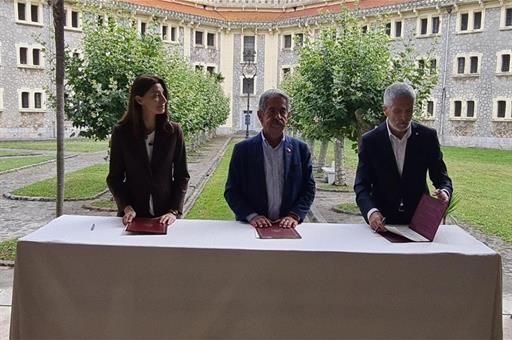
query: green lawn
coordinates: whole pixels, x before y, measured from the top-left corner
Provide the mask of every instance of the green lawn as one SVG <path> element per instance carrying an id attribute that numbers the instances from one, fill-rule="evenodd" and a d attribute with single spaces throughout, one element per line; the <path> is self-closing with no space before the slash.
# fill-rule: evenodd
<path id="1" fill-rule="evenodd" d="M 7 240 L 9 241 L 0 242 L 0 260 L 8 260 L 13 261 L 15 260 L 16 252 L 16 246 L 17 240 Z"/>
<path id="2" fill-rule="evenodd" d="M 51 156 L 25 156 L 23 157 L 10 158 L 2 159 L 0 157 L 0 172 L 13 169 L 18 168 L 25 166 L 37 164 L 55 158 Z"/>
<path id="3" fill-rule="evenodd" d="M 445 147 L 443 151 L 449 174 L 453 181 L 454 191 L 459 193 L 460 200 L 454 212 L 456 218 L 468 224 L 476 227 L 487 234 L 497 235 L 508 242 L 512 242 L 512 229 L 510 225 L 512 218 L 512 175 L 511 171 L 512 165 L 512 151 L 506 151 L 486 149 Z"/>
<path id="4" fill-rule="evenodd" d="M 86 199 L 96 195 L 106 189 L 106 178 L 108 170 L 108 164 L 96 164 L 65 175 L 65 199 Z M 50 179 L 33 183 L 25 187 L 15 190 L 12 194 L 24 196 L 39 197 L 56 198 L 56 178 L 52 178 Z"/>
<path id="5" fill-rule="evenodd" d="M 72 152 L 92 152 L 106 150 L 108 149 L 108 141 L 96 141 L 88 139 L 82 138 L 78 138 L 74 139 L 65 139 L 65 151 Z M 9 149 L 18 149 L 41 150 L 56 150 L 56 140 L 32 141 L 0 141 L 0 148 Z"/>
<path id="6" fill-rule="evenodd" d="M 473 226 L 487 234 L 496 235 L 508 242 L 512 242 L 512 229 L 509 224 L 512 219 L 512 176 L 512 151 L 472 148 L 442 147 L 449 174 L 452 179 L 454 188 L 460 199 L 453 213 L 456 218 L 463 223 Z M 345 141 L 345 167 L 350 171 L 355 171 L 357 164 L 357 154 L 352 150 L 350 142 Z M 333 160 L 333 146 L 331 142 L 328 149 L 327 165 Z M 318 142 L 314 149 L 319 152 L 320 146 Z"/>
<path id="7" fill-rule="evenodd" d="M 232 140 L 228 146 L 225 154 L 214 173 L 211 175 L 202 192 L 192 208 L 185 217 L 188 219 L 199 219 L 222 220 L 233 220 L 235 219 L 234 215 L 227 204 L 224 198 L 224 190 L 232 152 L 237 140 Z"/>

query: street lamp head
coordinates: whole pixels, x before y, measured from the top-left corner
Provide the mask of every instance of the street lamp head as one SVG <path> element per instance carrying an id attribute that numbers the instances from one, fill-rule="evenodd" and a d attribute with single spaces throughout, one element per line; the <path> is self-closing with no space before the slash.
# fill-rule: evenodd
<path id="1" fill-rule="evenodd" d="M 251 79 L 255 77 L 257 69 L 255 64 L 251 63 L 247 63 L 242 66 L 242 73 L 243 77 L 247 79 Z"/>

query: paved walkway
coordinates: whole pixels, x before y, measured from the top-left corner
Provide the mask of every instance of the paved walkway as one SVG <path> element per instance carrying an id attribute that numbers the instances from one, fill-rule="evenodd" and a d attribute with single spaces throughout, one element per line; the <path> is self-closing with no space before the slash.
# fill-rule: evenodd
<path id="1" fill-rule="evenodd" d="M 35 230 L 51 221 L 55 216 L 55 202 L 31 201 L 23 201 L 7 199 L 2 195 L 37 181 L 57 176 L 55 162 L 45 164 L 1 175 L 0 176 L 0 215 L 0 242 L 21 237 Z M 215 168 L 219 153 L 223 153 L 229 138 L 224 136 L 219 136 L 208 143 L 208 146 L 201 149 L 197 152 L 191 154 L 189 168 L 191 179 L 186 197 L 185 208 L 189 208 L 194 198 L 198 193 L 195 189 L 204 185 L 204 181 Z M 71 172 L 95 164 L 106 164 L 106 151 L 92 153 L 80 154 L 65 160 L 65 172 Z M 83 206 L 92 201 L 65 201 L 63 209 L 63 214 L 98 215 L 115 215 L 115 213 L 84 209 Z M 103 197 L 110 197 L 109 192 Z"/>

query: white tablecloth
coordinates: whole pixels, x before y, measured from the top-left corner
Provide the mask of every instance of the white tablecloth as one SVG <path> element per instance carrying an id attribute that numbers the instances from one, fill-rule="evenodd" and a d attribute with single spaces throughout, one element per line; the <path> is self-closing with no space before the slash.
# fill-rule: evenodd
<path id="1" fill-rule="evenodd" d="M 10 335 L 14 338 L 354 338 L 500 338 L 502 334 L 501 307 L 501 260 L 499 255 L 456 226 L 441 226 L 433 243 L 391 243 L 364 225 L 302 224 L 297 229 L 303 238 L 299 240 L 259 240 L 249 224 L 227 221 L 180 220 L 168 228 L 168 235 L 130 235 L 124 231 L 119 217 L 63 216 L 18 241 Z"/>

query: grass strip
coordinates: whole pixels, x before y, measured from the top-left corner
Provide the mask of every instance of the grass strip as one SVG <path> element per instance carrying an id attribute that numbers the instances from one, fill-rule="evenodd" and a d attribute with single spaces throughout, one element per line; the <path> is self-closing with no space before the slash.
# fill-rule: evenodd
<path id="1" fill-rule="evenodd" d="M 108 141 L 97 141 L 89 139 L 81 138 L 77 138 L 75 139 L 66 139 L 64 143 L 65 151 L 70 152 L 93 152 L 105 150 L 105 152 L 108 148 Z M 40 140 L 36 141 L 25 140 L 21 141 L 0 141 L 0 148 L 7 149 L 17 149 L 40 150 L 56 150 L 56 140 Z"/>
<path id="2" fill-rule="evenodd" d="M 16 256 L 16 248 L 17 240 L 7 240 L 9 241 L 0 242 L 0 260 L 3 260 L 14 261 Z"/>
<path id="3" fill-rule="evenodd" d="M 191 209 L 186 216 L 186 219 L 197 219 L 220 220 L 235 220 L 234 215 L 224 199 L 224 189 L 228 174 L 229 164 L 234 146 L 238 140 L 232 140 L 228 146 L 226 152 L 215 171 L 210 177 L 199 197 Z"/>
<path id="4" fill-rule="evenodd" d="M 105 190 L 106 186 L 106 178 L 108 170 L 108 164 L 97 164 L 66 174 L 65 177 L 65 194 L 64 192 L 65 199 L 86 199 L 94 196 Z M 35 197 L 56 198 L 56 177 L 49 179 L 33 183 L 27 186 L 18 189 L 13 192 L 13 194 L 23 196 Z"/>
<path id="5" fill-rule="evenodd" d="M 44 162 L 55 158 L 51 156 L 25 156 L 23 157 L 10 158 L 4 159 L 0 159 L 0 172 L 20 168 L 26 166 L 33 165 Z"/>

